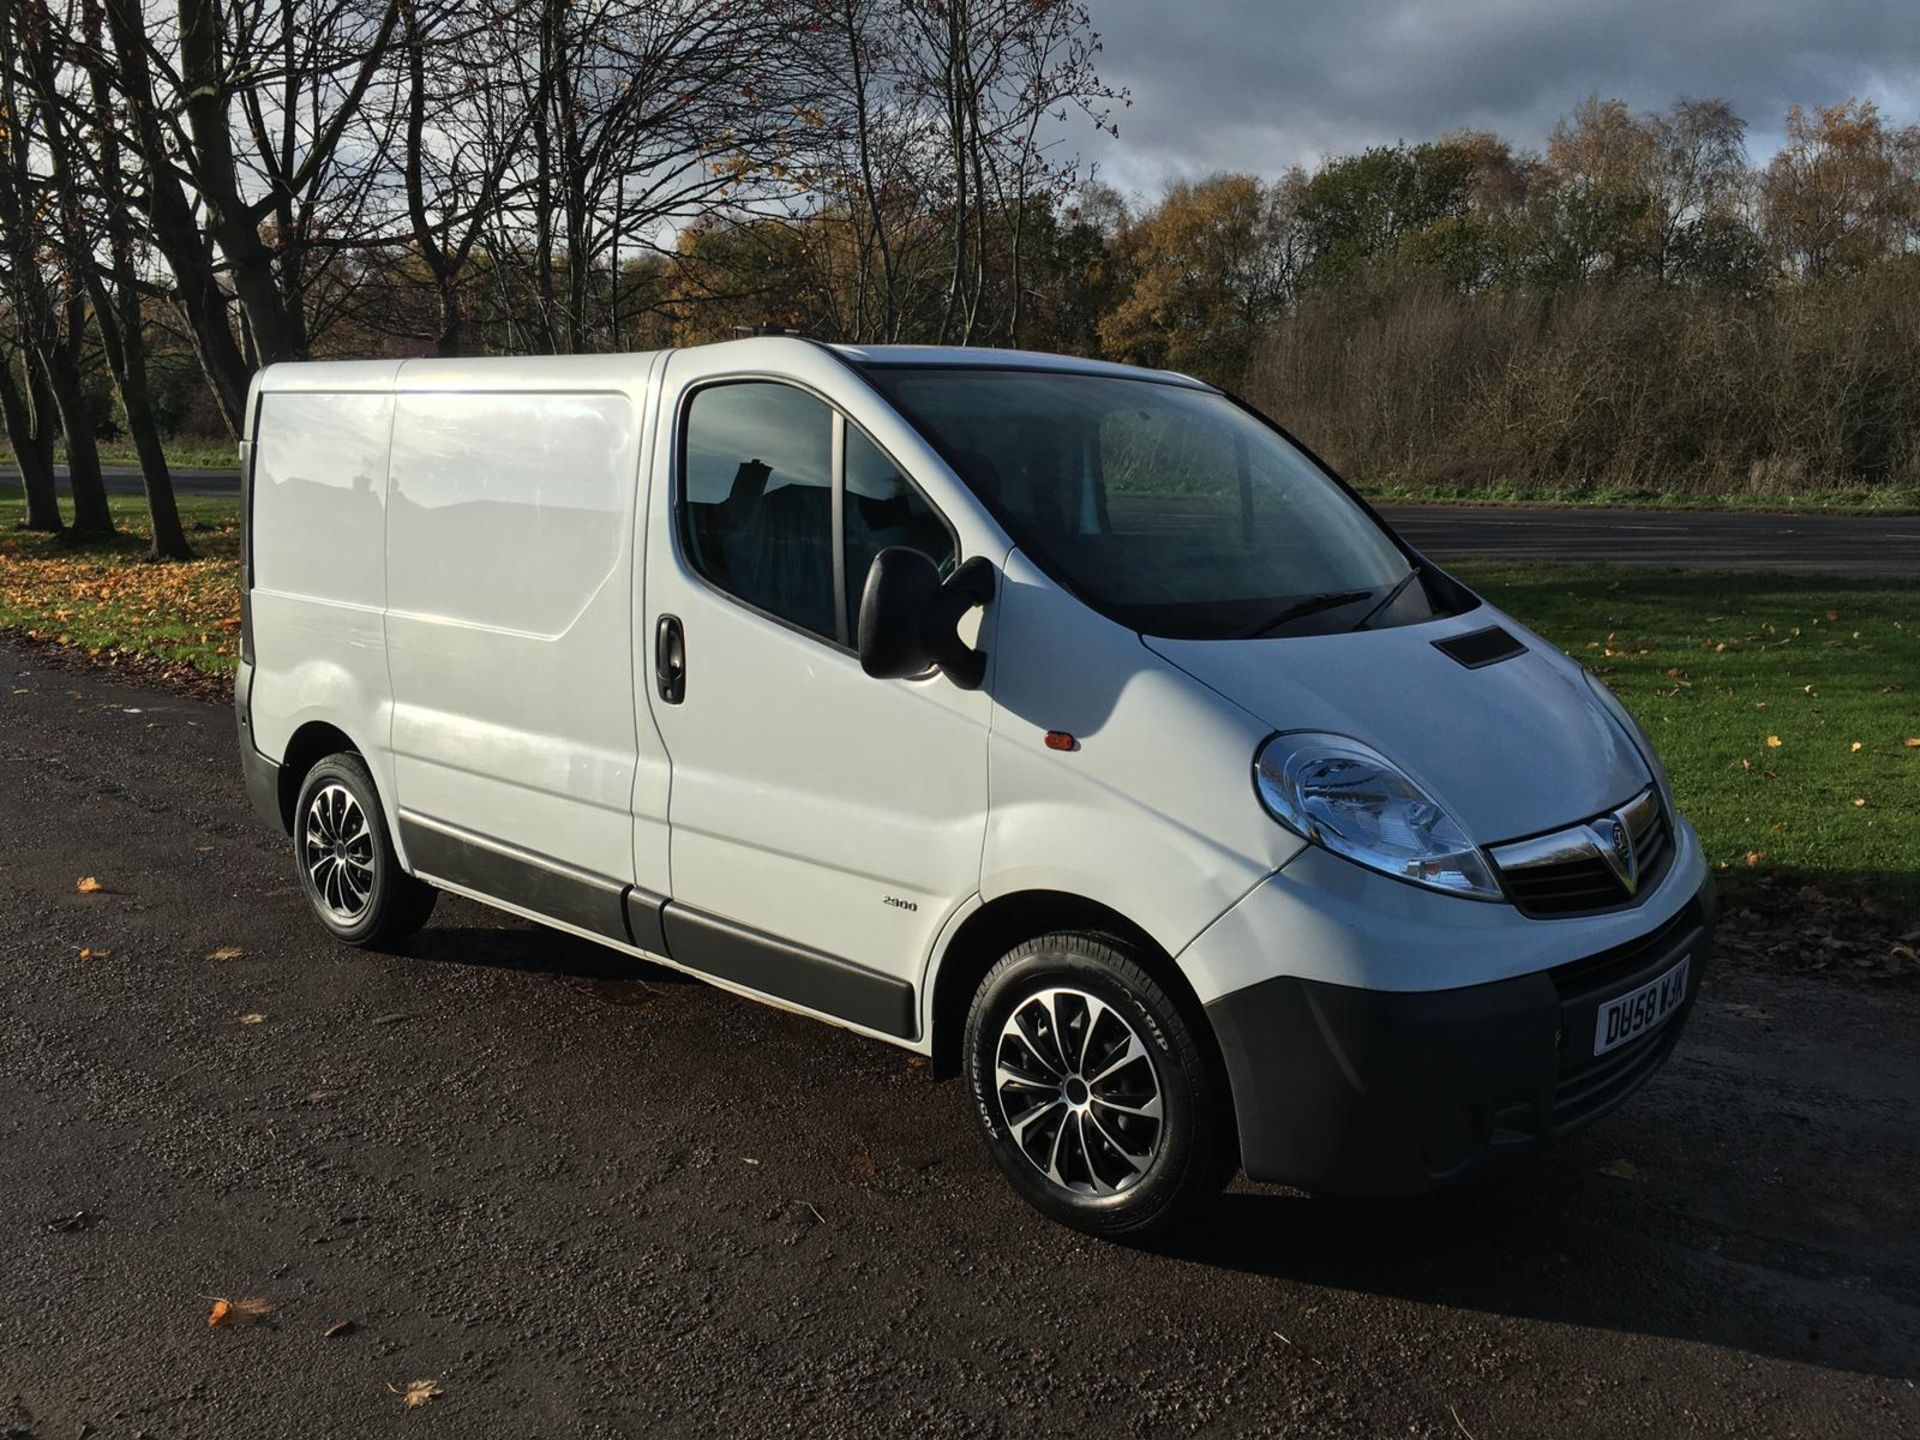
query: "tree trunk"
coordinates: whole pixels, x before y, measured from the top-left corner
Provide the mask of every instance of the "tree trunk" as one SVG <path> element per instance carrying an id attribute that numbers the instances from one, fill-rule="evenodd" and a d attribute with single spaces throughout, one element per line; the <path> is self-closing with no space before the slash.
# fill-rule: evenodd
<path id="1" fill-rule="evenodd" d="M 44 391 L 30 357 L 22 356 L 22 372 L 29 378 L 26 387 L 17 382 L 12 362 L 0 364 L 0 409 L 21 474 L 26 503 L 25 529 L 61 533 L 65 527 L 58 505 L 52 431 Z M 34 404 L 37 393 L 42 404 Z"/>
<path id="2" fill-rule="evenodd" d="M 30 76 L 40 95 L 47 123 L 52 176 L 66 222 L 67 248 L 91 298 L 109 368 L 115 382 L 140 462 L 152 526 L 153 559 L 192 558 L 180 522 L 164 450 L 152 413 L 147 378 L 143 324 L 130 234 L 122 199 L 126 192 L 110 96 L 97 68 L 91 71 L 93 111 L 99 151 L 94 169 L 102 196 L 108 260 L 103 267 L 96 236 L 89 231 L 77 164 L 88 153 L 64 116 L 53 62 L 43 45 L 35 45 L 28 55 Z M 98 50 L 101 41 L 99 10 L 90 6 L 84 20 L 89 45 Z M 84 325 L 84 312 L 76 301 L 69 309 L 75 331 Z M 43 35 L 52 31 L 51 19 L 42 5 Z"/>
<path id="3" fill-rule="evenodd" d="M 243 308 L 262 363 L 305 358 L 306 346 L 302 316 L 289 310 L 270 245 L 262 238 L 256 213 L 243 197 L 228 115 L 229 89 L 233 82 L 224 62 L 224 21 L 216 0 L 179 0 L 181 78 L 193 151 L 193 170 L 206 212 L 207 228 L 227 262 L 234 290 Z M 281 244 L 293 244 L 293 237 L 281 234 Z"/>
<path id="4" fill-rule="evenodd" d="M 212 258 L 185 192 L 170 161 L 167 138 L 159 122 L 147 57 L 145 20 L 141 0 L 108 0 L 106 14 L 119 64 L 118 72 L 134 121 L 132 138 L 143 159 L 152 236 L 173 274 L 178 304 L 187 322 L 204 375 L 231 431 L 236 435 L 243 429 L 245 404 L 252 368 L 234 335 L 226 297 L 215 274 Z"/>
<path id="5" fill-rule="evenodd" d="M 74 532 L 82 536 L 111 536 L 115 527 L 105 491 L 91 408 L 88 403 L 77 357 L 84 326 L 84 300 L 77 298 L 68 302 L 68 330 L 65 336 L 54 335 L 42 351 L 48 380 L 59 415 L 66 449 L 69 483 L 73 494 Z"/>
<path id="6" fill-rule="evenodd" d="M 439 316 L 439 330 L 436 340 L 436 354 L 443 358 L 456 358 L 465 354 L 466 321 L 457 281 L 452 274 L 438 276 L 436 280 Z"/>
<path id="7" fill-rule="evenodd" d="M 546 353 L 560 353 L 555 322 L 554 231 L 552 215 L 553 161 L 552 119 L 565 105 L 553 105 L 549 96 L 543 96 L 548 102 L 535 129 L 536 153 L 535 198 L 535 307 L 541 324 Z M 564 11 L 558 0 L 544 0 L 541 10 L 540 40 L 542 77 L 564 75 L 561 33 Z M 543 78 L 543 88 L 552 88 Z"/>
<path id="8" fill-rule="evenodd" d="M 158 560 L 185 560 L 194 558 L 182 526 L 164 446 L 152 414 L 146 373 L 144 339 L 137 329 L 140 323 L 137 294 L 130 305 L 123 299 L 119 316 L 102 307 L 96 311 L 106 356 L 122 398 L 129 433 L 139 459 L 152 527 L 151 558 Z M 100 284 L 97 291 L 103 295 L 106 287 Z"/>

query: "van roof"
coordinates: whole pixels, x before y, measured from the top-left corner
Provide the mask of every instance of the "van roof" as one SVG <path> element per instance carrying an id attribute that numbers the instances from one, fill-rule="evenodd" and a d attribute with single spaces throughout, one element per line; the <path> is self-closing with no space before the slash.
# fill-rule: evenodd
<path id="1" fill-rule="evenodd" d="M 479 382 L 490 386 L 512 379 L 542 387 L 595 382 L 627 384 L 645 375 L 659 351 L 600 354 L 279 362 L 258 371 L 254 381 L 257 392 L 313 390 L 390 390 L 403 382 L 429 388 Z M 713 342 L 698 349 L 736 348 L 743 354 L 771 361 L 790 346 L 829 350 L 855 366 L 1008 369 L 1149 379 L 1201 389 L 1212 388 L 1188 375 L 1080 357 L 1013 349 L 965 346 L 828 344 L 799 336 L 764 336 Z"/>
<path id="2" fill-rule="evenodd" d="M 832 344 L 830 348 L 857 364 L 880 366 L 1020 369 L 1114 376 L 1118 378 L 1151 379 L 1198 388 L 1213 388 L 1186 374 L 1081 357 L 1015 349 L 965 346 Z"/>

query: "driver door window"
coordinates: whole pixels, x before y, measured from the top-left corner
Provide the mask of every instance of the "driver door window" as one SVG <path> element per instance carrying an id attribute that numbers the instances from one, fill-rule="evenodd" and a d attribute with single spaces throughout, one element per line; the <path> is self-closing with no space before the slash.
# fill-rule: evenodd
<path id="1" fill-rule="evenodd" d="M 787 384 L 751 381 L 714 384 L 695 392 L 688 405 L 682 478 L 682 521 L 689 560 L 708 582 L 758 612 L 836 644 L 851 645 L 868 570 L 880 549 L 902 544 L 926 553 L 946 574 L 958 560 L 954 537 L 927 501 L 871 441 L 815 396 Z"/>
<path id="2" fill-rule="evenodd" d="M 842 638 L 833 585 L 832 411 L 818 399 L 789 385 L 754 382 L 716 385 L 696 392 L 688 408 L 683 475 L 684 524 L 691 561 L 710 582 L 755 609 L 831 641 Z"/>

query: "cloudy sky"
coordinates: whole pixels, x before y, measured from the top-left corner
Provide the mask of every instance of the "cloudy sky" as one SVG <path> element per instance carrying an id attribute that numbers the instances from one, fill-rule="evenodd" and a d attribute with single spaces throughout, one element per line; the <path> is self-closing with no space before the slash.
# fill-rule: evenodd
<path id="1" fill-rule="evenodd" d="M 1402 139 L 1430 139 L 1458 126 L 1493 129 L 1524 145 L 1542 144 L 1557 118 L 1587 94 L 1618 95 L 1638 108 L 1657 108 L 1680 96 L 1729 98 L 1748 121 L 1750 149 L 1762 158 L 1778 145 L 1786 107 L 1871 98 L 1897 123 L 1920 122 L 1920 6 L 1905 0 L 1323 0 L 1089 0 L 1103 43 L 1102 78 L 1131 90 L 1132 107 L 1116 112 L 1121 138 L 1107 141 L 1076 128 L 1071 140 L 1109 182 L 1128 192 L 1155 193 L 1167 179 L 1231 169 L 1274 175 L 1293 164 Z"/>

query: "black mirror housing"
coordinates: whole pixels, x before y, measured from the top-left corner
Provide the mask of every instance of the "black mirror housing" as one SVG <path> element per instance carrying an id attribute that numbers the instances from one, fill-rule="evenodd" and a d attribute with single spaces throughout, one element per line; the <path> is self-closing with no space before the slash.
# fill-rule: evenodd
<path id="1" fill-rule="evenodd" d="M 934 562 L 919 551 L 897 545 L 880 551 L 874 558 L 863 589 L 856 637 L 863 671 L 874 678 L 904 678 L 920 674 L 935 664 L 960 688 L 977 689 L 984 678 L 986 655 L 962 642 L 956 628 L 967 611 L 992 599 L 995 573 L 983 556 L 965 562 L 943 583 Z"/>

